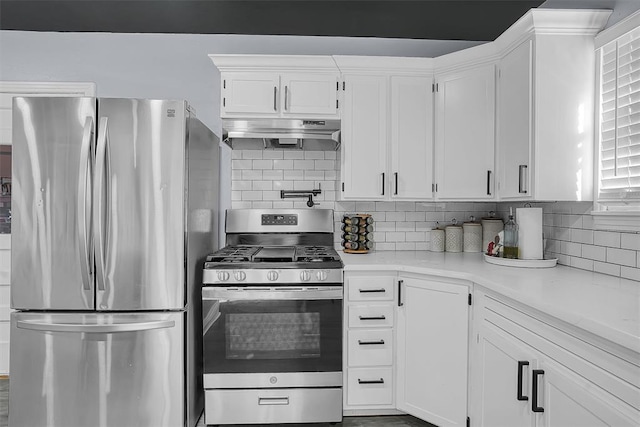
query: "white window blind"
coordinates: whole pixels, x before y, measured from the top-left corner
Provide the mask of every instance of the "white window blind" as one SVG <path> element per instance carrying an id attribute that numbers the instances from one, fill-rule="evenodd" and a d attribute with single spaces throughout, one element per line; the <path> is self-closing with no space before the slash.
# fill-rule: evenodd
<path id="1" fill-rule="evenodd" d="M 600 93 L 601 97 L 600 140 L 600 180 L 598 197 L 600 201 L 619 201 L 633 199 L 640 201 L 640 27 L 601 47 Z"/>

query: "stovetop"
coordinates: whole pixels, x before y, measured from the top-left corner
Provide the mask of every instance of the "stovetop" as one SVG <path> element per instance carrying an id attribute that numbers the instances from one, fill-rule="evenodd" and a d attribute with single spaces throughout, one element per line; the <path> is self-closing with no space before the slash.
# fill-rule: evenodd
<path id="1" fill-rule="evenodd" d="M 222 268 L 226 265 L 236 268 L 265 268 L 264 264 L 277 264 L 279 268 L 302 268 L 301 264 L 314 264 L 314 268 L 334 268 L 330 264 L 341 263 L 340 257 L 334 248 L 329 246 L 261 246 L 239 245 L 229 245 L 206 257 L 204 268 Z"/>

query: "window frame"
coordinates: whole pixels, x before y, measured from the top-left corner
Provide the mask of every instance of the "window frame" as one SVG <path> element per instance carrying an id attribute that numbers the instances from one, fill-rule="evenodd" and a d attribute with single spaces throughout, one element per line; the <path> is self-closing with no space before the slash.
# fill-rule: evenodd
<path id="1" fill-rule="evenodd" d="M 601 122 L 601 62 L 602 58 L 601 51 L 603 47 L 627 34 L 640 26 L 640 9 L 633 13 L 611 27 L 600 32 L 595 38 L 596 63 L 595 98 L 595 109 L 594 113 L 596 125 L 594 129 L 595 136 L 594 153 L 594 201 L 592 214 L 594 222 L 594 230 L 607 230 L 640 232 L 640 197 L 600 198 L 600 160 Z"/>

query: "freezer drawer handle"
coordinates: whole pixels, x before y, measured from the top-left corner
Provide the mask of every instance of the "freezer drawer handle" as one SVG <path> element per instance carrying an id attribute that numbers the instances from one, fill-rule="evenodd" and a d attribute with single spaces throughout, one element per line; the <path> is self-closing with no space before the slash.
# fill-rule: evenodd
<path id="1" fill-rule="evenodd" d="M 171 328 L 175 326 L 175 321 L 171 320 L 164 320 L 162 321 L 143 322 L 120 324 L 93 324 L 89 325 L 61 323 L 42 323 L 27 321 L 17 321 L 17 328 L 50 332 L 98 333 L 110 333 L 127 332 Z"/>
<path id="2" fill-rule="evenodd" d="M 261 405 L 289 405 L 289 397 L 259 397 L 258 400 L 258 404 Z"/>
<path id="3" fill-rule="evenodd" d="M 383 293 L 387 291 L 383 288 L 379 288 L 381 289 L 359 289 L 359 292 L 362 293 Z"/>

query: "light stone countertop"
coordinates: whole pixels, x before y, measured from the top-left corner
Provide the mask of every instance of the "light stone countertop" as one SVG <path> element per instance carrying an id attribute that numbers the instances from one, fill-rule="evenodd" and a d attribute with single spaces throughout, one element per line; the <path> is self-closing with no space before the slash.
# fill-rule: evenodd
<path id="1" fill-rule="evenodd" d="M 345 266 L 345 272 L 364 271 L 394 271 L 433 275 L 470 281 L 563 321 L 634 351 L 640 353 L 640 282 L 586 271 L 559 265 L 552 268 L 523 268 L 490 264 L 485 262 L 481 253 L 438 253 L 426 251 L 374 251 L 367 254 L 340 254 Z"/>

